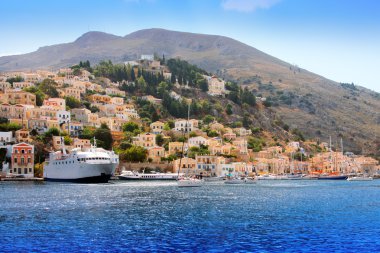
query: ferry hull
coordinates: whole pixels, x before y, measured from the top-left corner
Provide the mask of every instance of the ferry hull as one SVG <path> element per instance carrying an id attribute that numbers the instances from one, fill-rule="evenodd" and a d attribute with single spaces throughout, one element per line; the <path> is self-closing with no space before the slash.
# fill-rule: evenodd
<path id="1" fill-rule="evenodd" d="M 108 183 L 108 182 L 110 179 L 111 175 L 104 175 L 106 174 L 98 176 L 82 178 L 72 179 L 63 179 L 51 178 L 47 178 L 43 179 L 46 181 L 57 182 L 63 182 L 82 183 Z"/>
<path id="2" fill-rule="evenodd" d="M 110 178 L 113 174 L 115 170 L 117 165 L 116 163 L 100 164 L 91 164 L 83 163 L 81 164 L 74 164 L 76 165 L 62 167 L 58 166 L 47 166 L 44 170 L 44 177 L 46 181 L 74 182 L 93 183 L 107 183 Z"/>

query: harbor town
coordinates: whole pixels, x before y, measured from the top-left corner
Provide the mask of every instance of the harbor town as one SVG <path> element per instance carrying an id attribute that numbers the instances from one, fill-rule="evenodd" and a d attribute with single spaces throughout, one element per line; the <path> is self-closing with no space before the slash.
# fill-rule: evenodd
<path id="1" fill-rule="evenodd" d="M 300 175 L 303 179 L 318 178 L 322 175 L 362 175 L 375 178 L 380 176 L 380 166 L 377 160 L 364 154 L 359 155 L 344 149 L 344 140 L 338 137 L 328 137 L 317 139 L 305 139 L 300 132 L 294 131 L 294 138 L 282 141 L 261 128 L 255 127 L 253 122 L 222 122 L 216 117 L 206 114 L 197 117 L 189 110 L 199 110 L 196 99 L 184 97 L 182 91 L 201 90 L 206 92 L 205 96 L 218 98 L 224 97 L 232 91 L 231 84 L 215 75 L 197 74 L 199 86 L 190 85 L 188 80 L 178 74 L 174 75 L 164 61 L 152 55 L 141 55 L 140 59 L 123 63 L 123 70 L 126 76 L 122 81 L 113 81 L 92 70 L 89 62 L 83 62 L 70 68 L 62 68 L 56 71 L 39 70 L 25 72 L 21 71 L 0 73 L 0 146 L 1 175 L 2 180 L 44 178 L 44 170 L 49 153 L 65 151 L 69 154 L 94 148 L 94 139 L 99 146 L 118 155 L 117 164 L 112 176 L 120 175 L 124 171 L 179 173 L 206 178 L 251 177 L 263 178 L 271 176 L 285 179 L 289 176 Z M 220 103 L 212 104 L 203 105 L 208 110 L 215 110 L 229 115 L 233 113 L 230 104 L 223 108 Z M 266 98 L 250 95 L 258 107 L 265 106 Z M 158 115 L 165 107 L 172 115 L 166 116 Z M 151 85 L 156 85 L 157 95 L 148 91 Z M 172 116 L 181 114 L 174 111 L 183 110 L 181 117 Z"/>

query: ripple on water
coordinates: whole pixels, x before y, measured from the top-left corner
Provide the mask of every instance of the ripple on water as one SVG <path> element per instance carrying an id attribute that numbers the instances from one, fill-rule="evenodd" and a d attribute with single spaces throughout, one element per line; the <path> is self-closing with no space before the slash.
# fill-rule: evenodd
<path id="1" fill-rule="evenodd" d="M 114 251 L 119 252 L 131 251 L 142 252 L 152 251 L 167 252 L 318 252 L 375 252 L 380 250 L 380 222 L 379 181 L 350 184 L 349 182 L 294 181 L 266 181 L 251 185 L 225 185 L 221 182 L 209 184 L 199 188 L 177 188 L 175 182 L 115 182 L 108 184 L 71 184 L 49 183 L 30 184 L 14 183 L 1 184 L 1 189 L 8 194 L 0 194 L 0 232 L 2 236 L 2 252 L 27 251 L 50 252 Z"/>

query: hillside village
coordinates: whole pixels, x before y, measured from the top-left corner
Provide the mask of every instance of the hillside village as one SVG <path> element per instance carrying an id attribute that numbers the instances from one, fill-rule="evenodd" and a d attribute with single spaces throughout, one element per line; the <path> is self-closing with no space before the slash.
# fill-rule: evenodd
<path id="1" fill-rule="evenodd" d="M 122 65 L 114 65 L 110 62 L 103 62 L 92 68 L 89 62 L 81 62 L 77 65 L 56 71 L 38 70 L 30 72 L 0 72 L 0 159 L 3 169 L 1 175 L 9 177 L 41 177 L 44 159 L 50 151 L 60 150 L 64 144 L 67 150 L 75 148 L 90 148 L 95 136 L 99 146 L 109 150 L 113 149 L 119 154 L 121 161 L 118 172 L 124 168 L 140 170 L 147 169 L 176 172 L 180 171 L 197 175 L 222 177 L 231 174 L 268 174 L 301 173 L 305 174 L 333 172 L 379 174 L 380 167 L 375 159 L 346 152 L 336 144 L 331 150 L 331 144 L 314 140 L 307 140 L 296 130 L 291 131 L 283 123 L 281 127 L 282 136 L 274 136 L 263 128 L 254 126 L 249 114 L 252 107 L 266 108 L 266 99 L 236 85 L 179 60 L 160 58 L 153 55 L 142 55 L 138 60 L 126 62 Z M 220 99 L 210 103 L 214 97 Z M 5 169 L 6 160 L 10 165 Z"/>

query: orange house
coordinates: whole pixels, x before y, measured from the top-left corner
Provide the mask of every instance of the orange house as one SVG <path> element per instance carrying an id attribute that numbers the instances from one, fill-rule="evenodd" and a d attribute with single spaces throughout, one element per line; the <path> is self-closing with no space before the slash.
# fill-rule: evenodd
<path id="1" fill-rule="evenodd" d="M 23 142 L 19 143 L 12 146 L 11 161 L 11 168 L 10 173 L 14 175 L 20 175 L 26 177 L 33 177 L 34 175 L 34 146 Z"/>

